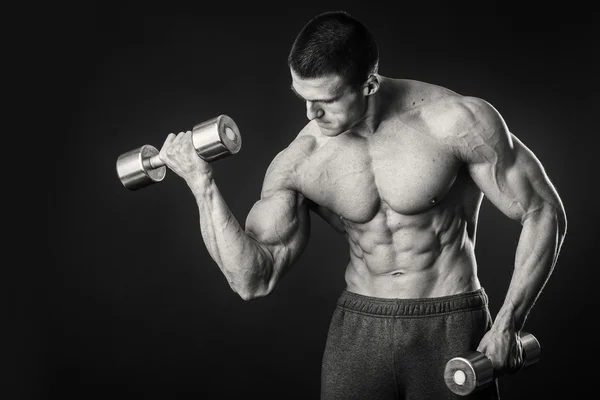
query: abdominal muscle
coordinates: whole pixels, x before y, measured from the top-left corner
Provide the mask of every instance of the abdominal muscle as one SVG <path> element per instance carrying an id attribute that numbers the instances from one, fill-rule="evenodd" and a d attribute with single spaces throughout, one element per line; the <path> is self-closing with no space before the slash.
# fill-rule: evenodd
<path id="1" fill-rule="evenodd" d="M 424 298 L 444 296 L 472 291 L 481 288 L 476 273 L 476 265 L 473 241 L 467 234 L 466 219 L 462 214 L 461 208 L 454 205 L 439 204 L 431 209 L 415 215 L 402 215 L 393 211 L 384 203 L 373 219 L 366 223 L 358 224 L 342 219 L 350 246 L 350 258 L 345 275 L 347 290 L 362 295 L 385 298 Z"/>

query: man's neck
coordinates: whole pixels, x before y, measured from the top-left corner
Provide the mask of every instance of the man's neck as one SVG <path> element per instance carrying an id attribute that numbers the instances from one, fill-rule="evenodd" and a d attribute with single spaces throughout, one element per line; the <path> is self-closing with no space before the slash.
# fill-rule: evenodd
<path id="1" fill-rule="evenodd" d="M 380 86 L 378 91 L 372 95 L 366 98 L 365 110 L 362 117 L 349 129 L 366 136 L 370 136 L 376 132 L 383 117 L 386 109 L 389 105 L 386 99 L 386 93 L 387 85 L 384 84 L 384 78 L 380 77 Z"/>

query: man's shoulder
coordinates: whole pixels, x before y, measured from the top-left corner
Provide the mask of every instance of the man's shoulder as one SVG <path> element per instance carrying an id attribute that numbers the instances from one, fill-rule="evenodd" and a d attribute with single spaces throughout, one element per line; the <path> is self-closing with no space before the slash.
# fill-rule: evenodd
<path id="1" fill-rule="evenodd" d="M 439 97 L 423 107 L 415 117 L 417 122 L 424 132 L 457 156 L 461 160 L 468 162 L 478 159 L 475 154 L 510 143 L 511 139 L 511 134 L 499 112 L 487 101 L 479 97 L 458 94 Z"/>
<path id="2" fill-rule="evenodd" d="M 411 117 L 421 122 L 432 135 L 441 138 L 451 138 L 464 135 L 469 133 L 474 134 L 489 132 L 498 129 L 505 128 L 502 118 L 497 110 L 487 101 L 479 97 L 459 94 L 454 92 L 446 92 L 434 97 L 413 113 Z"/>
<path id="3" fill-rule="evenodd" d="M 439 113 L 456 113 L 467 112 L 476 108 L 481 109 L 490 108 L 492 105 L 482 98 L 470 95 L 466 95 L 444 86 L 434 83 L 410 79 L 396 79 L 386 78 L 394 88 L 396 92 L 401 93 L 401 97 L 403 98 L 402 105 L 405 111 L 414 111 L 419 113 L 426 112 L 433 114 L 439 115 Z"/>
<path id="4" fill-rule="evenodd" d="M 309 155 L 315 151 L 319 144 L 319 137 L 320 133 L 316 124 L 310 121 L 285 148 L 278 152 L 271 162 L 267 171 L 267 175 L 290 178 L 294 176 L 296 170 L 299 164 L 305 161 Z"/>
<path id="5" fill-rule="evenodd" d="M 304 159 L 318 148 L 326 138 L 320 131 L 315 121 L 309 121 L 293 140 L 289 144 L 285 149 L 280 152 L 278 156 L 286 160 L 295 162 Z"/>

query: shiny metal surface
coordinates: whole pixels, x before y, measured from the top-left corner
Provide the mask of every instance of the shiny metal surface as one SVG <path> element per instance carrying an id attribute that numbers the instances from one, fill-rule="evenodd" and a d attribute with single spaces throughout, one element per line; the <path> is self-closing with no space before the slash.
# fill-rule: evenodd
<path id="1" fill-rule="evenodd" d="M 444 378 L 449 389 L 454 393 L 458 395 L 464 396 L 473 392 L 478 388 L 492 381 L 494 377 L 493 366 L 489 358 L 480 352 L 472 351 L 464 354 L 460 357 L 453 358 L 447 362 L 445 367 Z"/>
<path id="2" fill-rule="evenodd" d="M 520 336 L 523 350 L 523 355 L 524 363 L 523 368 L 530 366 L 539 362 L 541 355 L 541 346 L 538 340 L 533 335 L 529 333 L 521 332 Z"/>
<path id="3" fill-rule="evenodd" d="M 217 117 L 195 125 L 192 131 L 192 141 L 198 155 L 205 161 L 211 162 L 239 152 L 242 144 L 242 141 L 239 129 L 233 119 L 226 115 L 221 115 Z"/>
<path id="4" fill-rule="evenodd" d="M 127 189 L 136 190 L 145 187 L 163 180 L 166 173 L 166 167 L 162 166 L 158 168 L 152 168 L 149 164 L 149 160 L 154 156 L 158 155 L 159 151 L 151 145 L 145 145 L 134 149 L 119 156 L 116 163 L 117 174 L 122 183 Z"/>

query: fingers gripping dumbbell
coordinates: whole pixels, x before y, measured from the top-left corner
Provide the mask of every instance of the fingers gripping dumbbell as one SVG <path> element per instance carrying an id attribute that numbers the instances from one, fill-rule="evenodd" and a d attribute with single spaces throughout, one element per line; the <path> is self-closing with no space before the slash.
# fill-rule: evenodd
<path id="1" fill-rule="evenodd" d="M 454 393 L 458 395 L 465 396 L 474 392 L 486 385 L 496 378 L 491 360 L 483 353 L 476 351 L 470 351 L 451 359 L 445 365 L 444 377 L 447 387 Z M 539 342 L 532 334 L 521 332 L 520 337 L 522 345 L 523 355 L 523 369 L 538 362 L 540 357 L 541 349 Z"/>
<path id="2" fill-rule="evenodd" d="M 211 162 L 236 153 L 240 150 L 242 142 L 239 130 L 235 122 L 229 116 L 221 115 L 215 118 L 200 123 L 194 126 L 191 135 L 194 149 L 200 158 L 207 162 Z M 163 180 L 166 173 L 166 168 L 163 161 L 159 157 L 159 150 L 149 144 L 122 154 L 117 158 L 116 167 L 118 176 L 122 183 L 127 189 L 135 190 L 145 187 Z"/>

